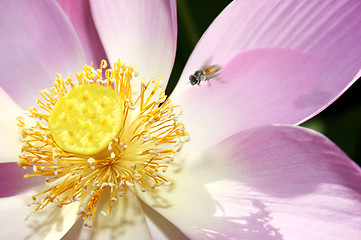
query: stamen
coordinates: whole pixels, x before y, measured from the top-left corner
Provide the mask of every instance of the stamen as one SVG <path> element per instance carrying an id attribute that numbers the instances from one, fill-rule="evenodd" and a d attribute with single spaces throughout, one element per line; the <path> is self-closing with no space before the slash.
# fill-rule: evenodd
<path id="1" fill-rule="evenodd" d="M 75 73 L 76 81 L 68 73 L 65 79 L 59 74 L 56 75 L 54 87 L 40 91 L 41 98 L 36 99 L 37 107 L 30 107 L 28 112 L 18 119 L 18 126 L 22 129 L 23 141 L 22 152 L 19 156 L 18 165 L 22 168 L 31 167 L 34 171 L 23 177 L 46 177 L 47 189 L 33 196 L 34 213 L 50 204 L 55 204 L 59 207 L 78 201 L 83 203 L 76 214 L 82 215 L 84 220 L 84 226 L 91 227 L 94 219 L 98 201 L 102 195 L 109 194 L 109 212 L 99 211 L 105 216 L 111 216 L 112 208 L 118 197 L 123 197 L 129 187 L 137 187 L 143 192 L 156 191 L 156 187 L 172 185 L 163 175 L 167 170 L 175 155 L 190 138 L 183 125 L 179 120 L 180 108 L 172 104 L 170 98 L 166 99 L 162 85 L 161 80 L 151 79 L 147 81 L 143 78 L 137 78 L 138 74 L 134 67 L 127 66 L 119 60 L 114 64 L 113 69 L 107 68 L 107 62 L 102 60 L 99 69 L 94 69 L 92 65 L 85 65 L 82 72 Z M 139 94 L 134 96 L 131 81 L 141 81 Z"/>

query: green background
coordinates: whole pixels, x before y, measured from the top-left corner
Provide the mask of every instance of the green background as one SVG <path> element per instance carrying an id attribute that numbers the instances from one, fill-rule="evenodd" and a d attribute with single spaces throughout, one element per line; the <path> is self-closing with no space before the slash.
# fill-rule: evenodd
<path id="1" fill-rule="evenodd" d="M 310 128 L 322 133 L 329 138 L 348 154 L 349 157 L 361 165 L 361 100 L 360 96 L 361 88 L 361 82 L 358 81 L 328 108 L 310 120 L 301 125 Z M 231 1 L 227 0 L 218 1 L 202 0 L 193 1 L 189 0 L 179 0 L 177 5 L 178 17 L 178 42 L 176 60 L 169 84 L 167 90 L 168 95 L 171 92 L 177 82 L 189 56 L 203 33 L 217 16 Z"/>

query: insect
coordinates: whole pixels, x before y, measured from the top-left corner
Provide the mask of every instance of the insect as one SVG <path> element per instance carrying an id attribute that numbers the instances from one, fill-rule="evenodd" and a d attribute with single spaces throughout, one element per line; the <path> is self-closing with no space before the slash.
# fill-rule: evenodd
<path id="1" fill-rule="evenodd" d="M 222 68 L 218 65 L 210 65 L 212 66 L 205 67 L 199 70 L 195 71 L 195 73 L 189 76 L 189 79 L 192 86 L 197 85 L 195 84 L 200 85 L 201 82 L 204 81 L 209 81 L 210 79 L 218 77 L 218 73 L 221 69 Z"/>

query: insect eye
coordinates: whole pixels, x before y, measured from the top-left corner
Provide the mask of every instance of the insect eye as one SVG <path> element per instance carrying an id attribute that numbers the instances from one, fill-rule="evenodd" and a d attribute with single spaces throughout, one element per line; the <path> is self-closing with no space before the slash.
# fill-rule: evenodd
<path id="1" fill-rule="evenodd" d="M 194 75 L 190 75 L 189 78 L 191 84 L 194 85 L 197 83 L 196 77 Z"/>

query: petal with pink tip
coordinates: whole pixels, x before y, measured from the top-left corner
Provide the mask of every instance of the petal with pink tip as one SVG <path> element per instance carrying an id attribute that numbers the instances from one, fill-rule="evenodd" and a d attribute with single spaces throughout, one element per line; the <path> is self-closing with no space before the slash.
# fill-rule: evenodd
<path id="1" fill-rule="evenodd" d="M 207 83 L 182 90 L 181 94 L 173 97 L 174 102 L 181 105 L 183 110 L 182 118 L 192 138 L 191 147 L 199 150 L 211 145 L 236 132 L 253 127 L 271 123 L 296 124 L 305 117 L 313 115 L 329 103 L 331 99 L 336 97 L 330 93 L 336 88 L 331 84 L 320 80 L 324 74 L 324 61 L 317 56 L 304 51 L 284 48 L 263 48 L 244 52 L 236 56 L 223 68 L 218 80 L 212 79 Z"/>
<path id="2" fill-rule="evenodd" d="M 76 1 L 70 0 L 57 0 L 57 1 L 68 16 L 74 27 L 81 42 L 87 58 L 87 63 L 93 62 L 95 66 L 100 66 L 100 62 L 102 59 L 106 59 L 106 54 L 101 42 L 97 31 L 91 14 L 90 5 L 88 0 L 80 0 Z"/>
<path id="3" fill-rule="evenodd" d="M 187 63 L 181 79 L 183 84 L 188 81 L 188 76 L 205 63 L 225 65 L 235 56 L 244 51 L 261 48 L 290 48 L 308 52 L 324 59 L 330 76 L 346 78 L 335 84 L 348 83 L 360 68 L 360 61 L 359 57 L 361 50 L 358 41 L 361 35 L 358 27 L 361 21 L 359 14 L 361 2 L 349 0 L 331 4 L 327 2 L 316 2 L 311 0 L 301 1 L 292 1 L 284 2 L 280 0 L 269 1 L 263 0 L 255 2 L 251 0 L 234 1 L 228 5 L 209 27 L 198 43 Z M 348 74 L 352 75 L 351 79 L 347 78 Z"/>
<path id="4" fill-rule="evenodd" d="M 152 1 L 131 1 L 117 0 L 115 1 L 90 1 L 92 10 L 94 21 L 107 54 L 111 63 L 113 63 L 119 59 L 131 65 L 135 65 L 139 71 L 140 75 L 149 80 L 152 76 L 156 79 L 161 77 L 165 87 L 172 69 L 176 50 L 177 25 L 176 20 L 176 1 L 172 0 Z"/>
<path id="5" fill-rule="evenodd" d="M 16 0 L 2 3 L 0 9 L 0 27 L 2 31 L 0 39 L 0 70 L 2 74 L 0 81 L 0 85 L 21 107 L 26 108 L 35 104 L 36 98 L 39 90 L 52 87 L 55 79 L 55 73 L 59 72 L 65 76 L 67 72 L 80 71 L 85 61 L 84 54 L 79 40 L 70 23 L 57 4 L 52 1 L 35 1 L 30 4 L 25 0 Z"/>
<path id="6" fill-rule="evenodd" d="M 36 177 L 24 178 L 24 174 L 32 174 L 34 170 L 30 168 L 24 169 L 20 168 L 17 164 L 18 163 L 10 162 L 7 163 L 0 163 L 0 198 L 8 197 L 19 194 L 40 186 L 45 183 L 45 179 L 39 178 L 41 177 Z"/>
<path id="7" fill-rule="evenodd" d="M 361 169 L 330 141 L 318 133 L 298 127 L 286 126 L 266 126 L 240 132 L 207 150 L 186 157 L 184 167 L 177 173 L 169 174 L 175 184 L 167 189 L 163 187 L 158 189 L 157 197 L 152 199 L 149 195 L 142 196 L 148 204 L 172 222 L 192 239 L 247 239 L 251 240 L 268 239 L 357 239 L 361 234 L 359 226 L 361 219 Z"/>
<path id="8" fill-rule="evenodd" d="M 1 154 L 0 155 L 0 163 L 5 162 L 17 162 L 17 156 L 20 154 L 22 145 L 20 141 L 21 137 L 21 133 L 19 127 L 17 126 L 17 122 L 16 118 L 20 116 L 23 112 L 21 108 L 16 104 L 4 90 L 0 86 L 0 100 L 2 111 L 0 119 L 0 137 L 0 150 Z"/>
<path id="9" fill-rule="evenodd" d="M 302 122 L 313 116 L 331 103 L 357 79 L 361 64 L 361 46 L 359 42 L 361 35 L 359 27 L 361 23 L 361 1 L 343 1 L 331 4 L 327 2 L 307 1 L 256 1 L 247 0 L 245 1 L 234 1 L 219 15 L 206 32 L 193 52 L 183 72 L 181 79 L 174 92 L 175 98 L 180 95 L 198 110 L 197 115 L 202 116 L 205 130 L 209 119 L 211 127 L 215 124 L 209 115 L 202 112 L 204 107 L 203 103 L 209 99 L 214 98 L 205 108 L 216 108 L 222 104 L 214 105 L 218 100 L 228 102 L 227 110 L 232 106 L 231 118 L 238 114 L 236 119 L 228 119 L 229 114 L 225 114 L 222 122 L 231 121 L 230 125 L 241 122 L 234 132 L 262 124 L 280 123 L 295 124 Z M 211 79 L 209 83 L 220 90 L 207 91 L 201 88 L 207 88 L 207 84 L 203 83 L 201 87 L 189 85 L 188 77 L 205 64 L 217 64 L 223 67 L 221 74 L 225 73 L 224 79 L 220 81 L 224 86 L 217 86 L 217 79 Z M 287 93 L 277 90 L 278 85 L 282 89 L 283 85 L 288 85 Z M 234 95 L 235 91 L 243 101 L 240 105 Z M 218 132 L 223 132 L 224 125 L 219 123 Z M 258 89 L 262 93 L 269 88 L 269 92 L 265 95 L 259 94 Z M 283 98 L 287 94 L 295 96 L 287 99 Z M 283 101 L 274 102 L 275 98 Z M 298 93 L 299 86 L 303 92 Z M 282 54 L 279 49 L 284 49 Z M 189 94 L 190 90 L 195 94 Z M 183 106 L 184 110 L 189 106 Z M 250 56 L 253 51 L 254 55 Z"/>
<path id="10" fill-rule="evenodd" d="M 68 205 L 66 205 L 60 208 L 55 204 L 49 204 L 46 208 L 46 210 L 41 210 L 31 215 L 28 220 L 24 221 L 24 217 L 28 215 L 32 210 L 32 208 L 27 206 L 27 202 L 31 202 L 31 196 L 36 193 L 30 192 L 24 194 L 6 198 L 0 198 L 0 210 L 1 216 L 0 221 L 2 228 L 0 232 L 0 239 L 61 239 L 64 235 L 72 226 L 75 222 L 77 218 L 76 212 L 79 206 L 78 202 Z"/>
<path id="11" fill-rule="evenodd" d="M 81 240 L 92 239 L 96 240 L 109 239 L 135 239 L 133 240 L 151 239 L 151 237 L 139 200 L 129 189 L 123 197 L 118 197 L 117 201 L 113 203 L 112 211 L 110 216 L 103 216 L 101 213 L 102 211 L 107 214 L 109 213 L 109 204 L 110 202 L 109 195 L 103 194 L 97 206 L 95 220 L 91 228 L 86 227 L 82 227 L 83 223 L 81 218 L 64 237 L 63 240 L 71 240 L 76 239 Z"/>

